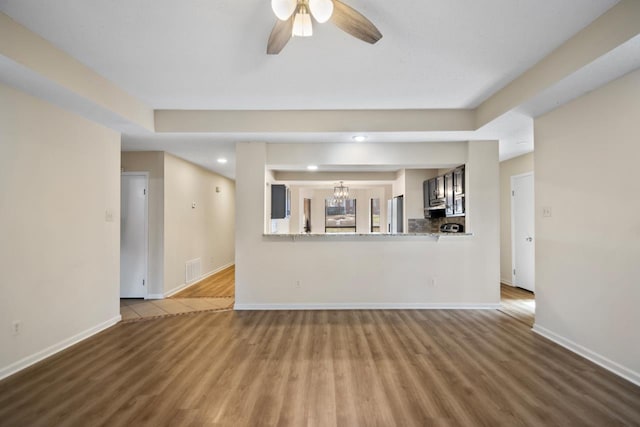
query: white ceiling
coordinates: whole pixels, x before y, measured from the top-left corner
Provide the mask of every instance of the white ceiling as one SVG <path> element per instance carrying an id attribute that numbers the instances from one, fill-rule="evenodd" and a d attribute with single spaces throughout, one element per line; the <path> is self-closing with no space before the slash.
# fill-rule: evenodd
<path id="1" fill-rule="evenodd" d="M 347 35 L 331 24 L 315 25 L 313 38 L 294 38 L 279 56 L 266 56 L 266 42 L 275 20 L 268 0 L 0 0 L 0 10 L 40 35 L 155 109 L 269 109 L 472 108 L 519 75 L 615 4 L 617 0 L 406 0 L 402 1 L 346 0 L 378 26 L 384 36 L 378 44 L 371 46 Z"/>
<path id="2" fill-rule="evenodd" d="M 344 0 L 372 20 L 385 36 L 373 46 L 352 38 L 329 23 L 314 26 L 314 37 L 293 39 L 279 56 L 266 56 L 266 42 L 275 20 L 268 0 L 55 0 L 0 0 L 0 10 L 155 109 L 364 109 L 473 108 L 529 68 L 614 5 L 618 0 L 406 0 L 402 1 Z M 235 142 L 243 141 L 290 143 L 352 142 L 348 133 L 156 134 L 123 128 L 123 150 L 164 150 L 232 178 L 235 174 Z M 574 77 L 536 101 L 534 106 L 507 114 L 475 132 L 395 132 L 369 134 L 368 143 L 385 142 L 462 141 L 472 139 L 500 139 L 500 160 L 533 151 L 533 116 L 594 87 L 581 81 L 595 80 L 593 72 Z M 0 82 L 8 81 L 28 92 L 49 83 L 27 73 L 17 64 L 0 62 Z M 49 90 L 48 96 L 61 106 L 78 108 L 88 118 L 108 116 L 108 112 L 91 109 L 71 95 Z M 616 77 L 607 70 L 624 55 L 619 54 L 599 63 L 599 80 Z M 637 43 L 624 51 L 625 57 L 633 59 Z M 216 162 L 217 157 L 227 157 L 230 162 L 223 166 Z M 617 73 L 634 66 L 631 59 Z"/>

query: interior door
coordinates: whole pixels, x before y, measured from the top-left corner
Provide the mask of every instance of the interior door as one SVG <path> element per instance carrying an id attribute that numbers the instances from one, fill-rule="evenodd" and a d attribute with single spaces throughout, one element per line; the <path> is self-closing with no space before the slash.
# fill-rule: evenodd
<path id="1" fill-rule="evenodd" d="M 146 175 L 122 174 L 121 179 L 121 240 L 120 298 L 141 298 L 146 297 L 147 251 L 147 179 Z"/>
<path id="2" fill-rule="evenodd" d="M 535 292 L 535 249 L 534 216 L 535 211 L 534 202 L 534 179 L 533 174 L 512 177 L 512 234 L 513 256 L 513 285 Z"/>

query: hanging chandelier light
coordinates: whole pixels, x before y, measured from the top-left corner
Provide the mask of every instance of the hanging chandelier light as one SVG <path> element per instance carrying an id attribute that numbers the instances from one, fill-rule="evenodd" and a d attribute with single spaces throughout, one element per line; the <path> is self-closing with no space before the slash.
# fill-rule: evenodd
<path id="1" fill-rule="evenodd" d="M 334 186 L 333 198 L 334 202 L 343 202 L 349 198 L 349 188 L 343 185 L 343 181 L 340 181 L 340 185 L 335 187 Z"/>

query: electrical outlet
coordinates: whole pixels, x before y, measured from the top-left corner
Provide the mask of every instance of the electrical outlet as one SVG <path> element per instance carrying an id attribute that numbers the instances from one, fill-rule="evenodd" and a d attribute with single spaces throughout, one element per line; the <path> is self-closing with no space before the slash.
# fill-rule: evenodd
<path id="1" fill-rule="evenodd" d="M 192 209 L 195 209 L 196 207 L 196 202 L 192 202 Z"/>
<path id="2" fill-rule="evenodd" d="M 300 280 L 297 280 L 295 284 L 296 289 L 297 288 L 301 288 L 301 284 Z"/>
<path id="3" fill-rule="evenodd" d="M 114 218 L 112 210 L 108 209 L 105 212 L 105 221 L 108 222 L 113 222 L 114 220 Z"/>
<path id="4" fill-rule="evenodd" d="M 436 277 L 431 277 L 430 281 L 428 283 L 428 287 L 430 288 L 434 288 L 436 287 L 437 279 Z"/>
<path id="5" fill-rule="evenodd" d="M 12 322 L 11 326 L 13 335 L 19 335 L 21 331 L 22 327 L 22 322 L 18 320 L 16 320 Z"/>
<path id="6" fill-rule="evenodd" d="M 552 217 L 552 211 L 551 207 L 543 207 L 542 210 L 542 216 L 545 217 Z"/>

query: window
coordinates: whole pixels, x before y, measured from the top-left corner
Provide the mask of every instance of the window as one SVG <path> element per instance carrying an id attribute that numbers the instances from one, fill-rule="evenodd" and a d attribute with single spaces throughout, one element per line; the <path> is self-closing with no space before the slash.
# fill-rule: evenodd
<path id="1" fill-rule="evenodd" d="M 380 199 L 376 198 L 372 198 L 370 201 L 370 232 L 380 232 Z"/>
<path id="2" fill-rule="evenodd" d="M 356 199 L 349 199 L 341 201 L 335 201 L 332 199 L 325 199 L 325 233 L 356 233 Z"/>

